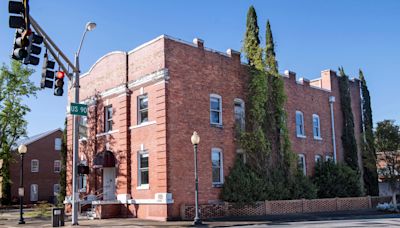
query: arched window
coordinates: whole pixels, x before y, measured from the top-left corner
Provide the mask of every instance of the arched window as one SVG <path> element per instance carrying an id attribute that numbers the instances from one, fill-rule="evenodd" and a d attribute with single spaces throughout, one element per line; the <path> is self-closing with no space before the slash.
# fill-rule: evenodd
<path id="1" fill-rule="evenodd" d="M 222 150 L 218 148 L 212 148 L 211 154 L 212 164 L 212 182 L 213 186 L 217 186 L 223 184 L 223 157 Z"/>
<path id="2" fill-rule="evenodd" d="M 313 114 L 313 131 L 314 139 L 321 139 L 320 126 L 320 119 L 318 115 L 317 114 Z"/>
<path id="3" fill-rule="evenodd" d="M 297 137 L 305 137 L 304 124 L 304 120 L 303 113 L 300 111 L 296 111 L 296 131 Z"/>

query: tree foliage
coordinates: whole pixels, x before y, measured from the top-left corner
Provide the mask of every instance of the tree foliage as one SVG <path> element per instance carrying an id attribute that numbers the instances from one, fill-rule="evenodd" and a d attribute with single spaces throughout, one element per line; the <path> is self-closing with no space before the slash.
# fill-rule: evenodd
<path id="1" fill-rule="evenodd" d="M 362 150 L 363 174 L 364 184 L 366 191 L 367 195 L 374 195 L 374 196 L 379 194 L 378 179 L 376 165 L 376 159 L 377 161 L 375 146 L 373 131 L 372 113 L 370 95 L 363 73 L 360 68 L 359 73 L 359 78 L 361 82 L 362 104 L 363 126 L 363 139 Z"/>
<path id="2" fill-rule="evenodd" d="M 339 89 L 340 95 L 341 107 L 343 118 L 343 129 L 341 137 L 344 151 L 344 159 L 347 165 L 354 170 L 358 170 L 358 166 L 357 147 L 354 130 L 354 119 L 351 106 L 351 98 L 349 84 L 349 78 L 345 73 L 343 67 L 340 67 L 339 70 L 340 74 L 339 81 Z"/>
<path id="3" fill-rule="evenodd" d="M 329 160 L 324 162 L 318 162 L 315 169 L 315 174 L 313 178 L 313 183 L 317 186 L 318 192 L 317 191 L 318 198 L 323 198 L 346 197 L 355 197 L 361 195 L 360 185 L 358 172 L 343 164 L 335 164 L 333 161 Z"/>
<path id="4" fill-rule="evenodd" d="M 3 65 L 0 70 L 0 158 L 3 159 L 3 165 L 1 171 L 1 175 L 3 178 L 2 186 L 3 192 L 3 196 L 2 203 L 4 204 L 9 203 L 10 197 L 10 179 L 9 166 L 12 158 L 11 151 L 17 140 L 26 135 L 26 129 L 27 123 L 24 117 L 30 110 L 28 106 L 24 104 L 22 98 L 37 94 L 35 92 L 39 89 L 30 81 L 29 77 L 33 72 L 33 70 L 23 66 L 20 62 L 12 61 L 10 68 L 4 64 Z"/>

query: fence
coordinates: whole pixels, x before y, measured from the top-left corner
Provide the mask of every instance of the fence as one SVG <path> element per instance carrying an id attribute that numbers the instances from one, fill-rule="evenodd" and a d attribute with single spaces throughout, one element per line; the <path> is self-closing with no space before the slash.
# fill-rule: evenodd
<path id="1" fill-rule="evenodd" d="M 210 204 L 200 205 L 200 214 L 203 219 L 230 216 L 251 216 L 270 215 L 287 214 L 304 213 L 323 212 L 342 211 L 374 208 L 379 203 L 390 202 L 391 198 L 389 197 L 373 197 L 367 196 L 365 197 L 335 198 L 319 199 L 313 199 L 309 200 L 305 199 L 293 200 L 267 201 L 260 201 L 253 204 L 245 205 L 237 205 L 225 202 L 218 204 Z M 183 204 L 181 207 L 181 218 L 185 220 L 193 219 L 195 212 L 195 205 L 187 205 Z"/>

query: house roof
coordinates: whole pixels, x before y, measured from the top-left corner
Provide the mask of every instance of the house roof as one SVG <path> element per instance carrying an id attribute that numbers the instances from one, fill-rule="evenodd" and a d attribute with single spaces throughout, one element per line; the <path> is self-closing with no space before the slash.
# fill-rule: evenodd
<path id="1" fill-rule="evenodd" d="M 28 145 L 49 135 L 57 131 L 62 131 L 61 128 L 57 128 L 57 129 L 52 130 L 42 133 L 29 137 L 27 137 L 23 139 L 18 140 L 16 143 L 16 147 L 23 144 Z"/>

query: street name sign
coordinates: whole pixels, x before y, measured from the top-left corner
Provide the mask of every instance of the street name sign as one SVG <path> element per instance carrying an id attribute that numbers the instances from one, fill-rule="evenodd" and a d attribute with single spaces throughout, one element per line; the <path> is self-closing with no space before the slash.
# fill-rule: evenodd
<path id="1" fill-rule="evenodd" d="M 86 104 L 72 103 L 70 105 L 70 114 L 74 115 L 87 116 L 88 110 L 88 108 Z"/>

